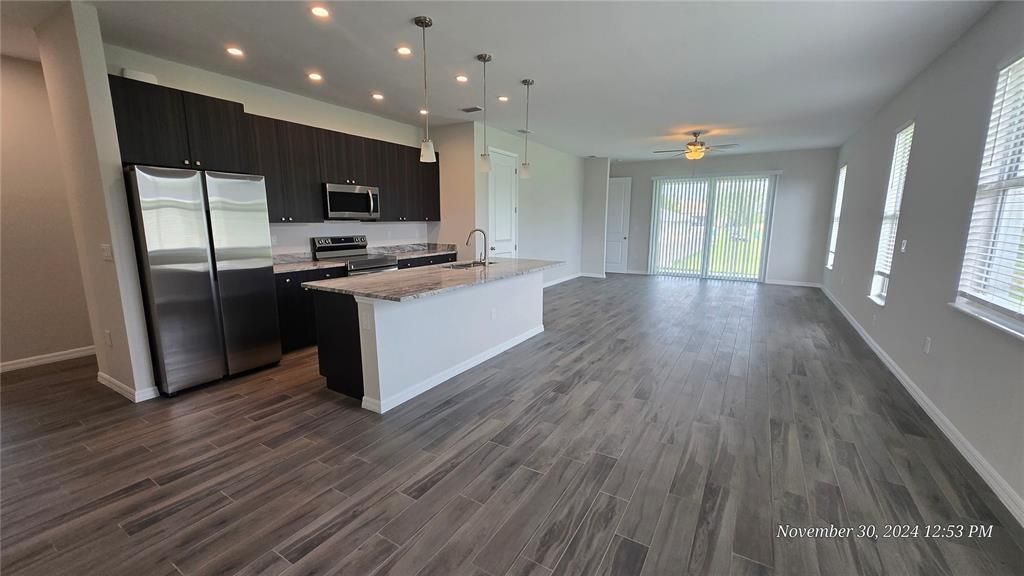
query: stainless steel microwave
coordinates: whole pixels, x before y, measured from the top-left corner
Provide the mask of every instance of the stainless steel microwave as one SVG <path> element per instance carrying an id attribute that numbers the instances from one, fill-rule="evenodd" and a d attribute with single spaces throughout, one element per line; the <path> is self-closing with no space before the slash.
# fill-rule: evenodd
<path id="1" fill-rule="evenodd" d="M 325 187 L 325 215 L 327 220 L 378 220 L 380 216 L 380 206 L 379 189 L 375 187 L 347 184 L 333 184 L 327 183 Z"/>

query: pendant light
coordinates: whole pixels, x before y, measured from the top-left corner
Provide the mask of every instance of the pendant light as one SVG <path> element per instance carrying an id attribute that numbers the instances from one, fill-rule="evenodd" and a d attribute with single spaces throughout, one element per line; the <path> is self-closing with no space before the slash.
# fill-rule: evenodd
<path id="1" fill-rule="evenodd" d="M 525 107 L 525 127 L 520 131 L 524 136 L 524 160 L 521 164 L 519 170 L 519 175 L 521 179 L 529 179 L 531 166 L 528 157 L 528 138 L 530 133 L 529 124 L 529 113 L 530 91 L 531 86 L 536 82 L 531 79 L 524 79 L 520 82 L 525 88 L 526 92 Z"/>
<path id="2" fill-rule="evenodd" d="M 427 65 L 426 29 L 432 26 L 432 19 L 425 16 L 417 16 L 413 21 L 416 26 L 420 27 L 422 32 L 423 59 L 423 108 L 421 111 L 424 117 L 425 123 L 425 131 L 423 140 L 421 141 L 420 160 L 421 163 L 436 163 L 436 155 L 433 143 L 429 135 L 429 115 L 428 98 Z"/>
<path id="3" fill-rule="evenodd" d="M 483 126 L 484 143 L 483 152 L 480 156 L 480 171 L 486 173 L 491 171 L 491 160 L 487 140 L 487 90 L 486 86 L 487 78 L 486 73 L 487 63 L 493 60 L 492 54 L 482 53 L 477 55 L 476 59 L 483 64 L 483 120 L 484 128 Z"/>

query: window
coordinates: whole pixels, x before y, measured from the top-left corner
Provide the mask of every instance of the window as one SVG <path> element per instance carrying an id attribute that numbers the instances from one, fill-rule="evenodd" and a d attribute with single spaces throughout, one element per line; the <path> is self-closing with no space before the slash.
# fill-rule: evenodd
<path id="1" fill-rule="evenodd" d="M 704 178 L 655 179 L 652 209 L 652 225 L 650 270 L 656 274 L 688 276 L 717 279 L 759 281 L 762 277 L 768 240 L 775 175 L 751 175 Z"/>
<path id="2" fill-rule="evenodd" d="M 837 189 L 833 214 L 830 231 L 830 235 L 826 268 L 831 270 L 834 264 L 837 245 L 837 240 L 843 201 L 844 190 L 847 170 L 847 165 L 843 165 L 839 171 L 837 185 Z"/>
<path id="3" fill-rule="evenodd" d="M 896 243 L 900 211 L 914 132 L 914 125 L 912 124 L 897 134 L 883 212 L 870 295 L 873 300 L 880 304 L 884 305 L 889 283 L 893 255 Z"/>
<path id="4" fill-rule="evenodd" d="M 1024 336 L 1024 57 L 1000 72 L 983 155 L 955 305 Z"/>

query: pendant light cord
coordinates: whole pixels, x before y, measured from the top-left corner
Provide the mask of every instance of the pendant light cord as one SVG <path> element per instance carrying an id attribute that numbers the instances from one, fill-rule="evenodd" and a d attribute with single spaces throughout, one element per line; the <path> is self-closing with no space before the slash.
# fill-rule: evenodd
<path id="1" fill-rule="evenodd" d="M 429 109 L 427 75 L 427 59 L 426 36 L 426 27 L 422 27 L 423 63 L 423 75 L 424 97 L 424 110 L 428 111 L 425 117 L 425 140 L 429 140 Z"/>
<path id="2" fill-rule="evenodd" d="M 524 158 L 526 163 L 529 164 L 528 157 L 528 150 L 529 128 L 529 114 L 530 92 L 530 84 L 526 84 L 526 119 L 525 123 L 524 146 Z"/>
<path id="3" fill-rule="evenodd" d="M 484 154 L 488 154 L 489 152 L 487 145 L 487 110 L 488 106 L 487 97 L 487 76 L 486 71 L 487 65 L 487 61 L 483 60 L 483 89 L 484 107 L 483 111 L 484 131 Z"/>

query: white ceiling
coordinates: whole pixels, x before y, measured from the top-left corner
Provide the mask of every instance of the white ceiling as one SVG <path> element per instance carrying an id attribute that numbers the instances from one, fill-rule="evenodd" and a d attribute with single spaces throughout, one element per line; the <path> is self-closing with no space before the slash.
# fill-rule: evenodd
<path id="1" fill-rule="evenodd" d="M 478 52 L 491 52 L 495 61 L 488 67 L 489 123 L 512 132 L 523 125 L 521 78 L 535 78 L 530 122 L 537 140 L 581 156 L 594 155 L 623 159 L 651 159 L 652 151 L 686 139 L 685 132 L 695 127 L 713 130 L 708 143 L 738 142 L 737 153 L 840 145 L 880 106 L 956 40 L 992 4 L 965 2 L 759 3 L 502 2 L 363 2 L 323 3 L 332 10 L 329 22 L 318 21 L 308 13 L 312 2 L 97 2 L 105 41 L 158 56 L 406 122 L 420 123 L 421 89 L 420 35 L 410 19 L 421 14 L 434 18 L 428 37 L 432 118 L 437 124 L 481 117 L 460 112 L 461 107 L 482 103 Z M 245 48 L 243 61 L 226 56 L 223 47 L 231 42 Z M 402 60 L 393 50 L 401 43 L 413 47 L 414 57 Z M 312 85 L 305 76 L 313 68 L 325 75 L 322 85 Z M 457 84 L 453 78 L 462 71 L 472 78 L 468 85 Z M 386 95 L 384 102 L 371 101 L 369 94 L 377 89 Z M 513 98 L 507 105 L 494 100 L 499 93 Z"/>

